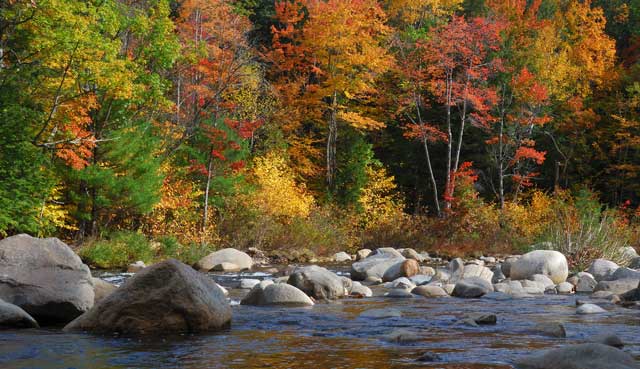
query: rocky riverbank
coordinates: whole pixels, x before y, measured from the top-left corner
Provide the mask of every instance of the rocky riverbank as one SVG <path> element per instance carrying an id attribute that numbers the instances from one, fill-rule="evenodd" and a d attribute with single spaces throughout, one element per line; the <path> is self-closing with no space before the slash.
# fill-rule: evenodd
<path id="1" fill-rule="evenodd" d="M 385 300 L 387 308 L 363 310 L 361 319 L 394 319 L 402 317 L 402 308 L 409 299 L 412 306 L 421 301 L 437 301 L 438 305 L 463 310 L 464 301 L 471 305 L 483 306 L 482 301 L 499 301 L 516 306 L 556 296 L 580 296 L 566 301 L 573 303 L 575 316 L 610 316 L 625 308 L 637 308 L 640 272 L 634 268 L 637 258 L 625 267 L 603 260 L 596 260 L 587 271 L 569 275 L 566 258 L 557 252 L 539 250 L 521 256 L 485 257 L 474 260 L 438 260 L 411 250 L 378 249 L 372 252 L 361 250 L 355 255 L 336 254 L 334 262 L 351 272 L 338 274 L 333 270 L 315 265 L 281 267 L 275 270 L 263 265 L 260 270 L 268 270 L 269 279 L 238 278 L 230 292 L 244 306 L 256 306 L 267 315 L 271 309 L 281 315 L 284 308 L 296 313 L 291 319 L 305 319 L 298 308 L 314 306 L 306 315 L 321 307 L 355 299 Z M 235 272 L 251 269 L 264 262 L 237 250 L 221 250 L 210 255 L 196 265 L 200 272 L 179 262 L 171 260 L 141 268 L 118 288 L 91 277 L 90 270 L 62 243 L 54 239 L 42 240 L 20 235 L 0 241 L 0 310 L 1 325 L 12 328 L 67 324 L 65 330 L 128 335 L 187 333 L 227 330 L 235 312 L 225 295 L 228 291 L 201 272 L 213 270 Z M 637 362 L 620 347 L 622 339 L 595 336 L 589 345 L 574 345 L 567 339 L 565 348 L 509 359 L 517 368 L 563 368 L 554 357 L 576 357 L 573 367 L 587 368 L 592 354 L 620 364 L 620 368 L 637 368 Z M 457 314 L 451 329 L 470 329 L 488 325 L 499 329 L 504 323 L 499 310 Z M 382 337 L 383 341 L 406 344 L 428 340 L 432 332 L 398 322 Z M 560 322 L 535 327 L 536 333 L 566 340 L 566 326 Z M 422 362 L 430 359 L 425 352 Z M 440 360 L 434 353 L 431 360 Z"/>

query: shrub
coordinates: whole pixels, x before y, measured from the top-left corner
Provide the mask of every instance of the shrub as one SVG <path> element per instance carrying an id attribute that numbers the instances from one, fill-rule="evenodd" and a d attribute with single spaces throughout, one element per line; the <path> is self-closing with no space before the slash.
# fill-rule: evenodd
<path id="1" fill-rule="evenodd" d="M 626 261 L 621 249 L 631 244 L 636 230 L 615 211 L 608 209 L 603 209 L 596 196 L 588 190 L 581 190 L 574 196 L 565 193 L 554 199 L 552 208 L 553 216 L 551 221 L 542 236 L 541 241 L 547 242 L 550 247 L 565 254 L 568 258 L 572 269 L 579 270 L 584 270 L 594 258 L 604 258 L 624 265 Z"/>
<path id="2" fill-rule="evenodd" d="M 155 255 L 150 243 L 143 234 L 135 232 L 121 231 L 112 234 L 105 239 L 94 241 L 88 243 L 80 249 L 79 254 L 84 261 L 91 265 L 101 268 L 107 269 L 124 267 L 136 261 L 141 260 L 146 263 L 152 260 Z"/>

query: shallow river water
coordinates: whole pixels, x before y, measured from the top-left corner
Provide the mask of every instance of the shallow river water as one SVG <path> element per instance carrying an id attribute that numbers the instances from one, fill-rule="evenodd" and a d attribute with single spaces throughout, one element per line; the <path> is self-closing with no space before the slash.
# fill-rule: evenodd
<path id="1" fill-rule="evenodd" d="M 510 364 L 519 356 L 541 349 L 586 341 L 596 335 L 609 332 L 618 335 L 626 345 L 625 350 L 640 359 L 640 311 L 626 309 L 612 305 L 601 305 L 610 312 L 602 315 L 579 316 L 575 314 L 575 296 L 546 295 L 534 298 L 510 299 L 496 295 L 477 299 L 383 298 L 384 287 L 373 288 L 375 297 L 364 299 L 344 299 L 328 304 L 318 304 L 309 308 L 276 308 L 241 306 L 238 302 L 246 292 L 235 288 L 240 278 L 272 278 L 267 274 L 258 272 L 238 274 L 210 274 L 216 281 L 229 289 L 233 312 L 232 329 L 215 334 L 156 337 L 138 339 L 62 333 L 59 328 L 0 331 L 0 368 L 79 368 L 103 369 L 112 368 L 440 368 L 512 368 Z M 498 325 L 473 327 L 456 324 L 466 313 L 486 312 L 498 315 Z M 559 322 L 565 325 L 568 337 L 563 339 L 545 337 L 536 332 L 535 327 L 544 322 Z M 398 342 L 386 338 L 397 328 L 416 332 L 420 338 L 411 342 Z M 359 315 L 369 309 L 397 309 L 403 317 L 367 318 Z M 426 352 L 437 354 L 439 361 L 426 363 L 416 360 Z M 107 274 L 101 278 L 118 283 L 128 276 Z"/>

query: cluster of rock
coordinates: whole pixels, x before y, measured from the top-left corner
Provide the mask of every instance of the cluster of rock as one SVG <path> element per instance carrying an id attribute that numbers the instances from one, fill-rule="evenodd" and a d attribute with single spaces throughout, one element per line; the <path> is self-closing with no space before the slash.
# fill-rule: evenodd
<path id="1" fill-rule="evenodd" d="M 231 309 L 222 289 L 213 280 L 182 263 L 172 259 L 144 268 L 129 279 L 119 288 L 97 278 L 93 278 L 89 269 L 67 245 L 55 238 L 41 239 L 22 234 L 0 240 L 0 326 L 13 328 L 36 327 L 41 324 L 66 324 L 64 330 L 77 330 L 101 333 L 148 334 L 163 332 L 198 332 L 222 329 L 230 325 Z"/>

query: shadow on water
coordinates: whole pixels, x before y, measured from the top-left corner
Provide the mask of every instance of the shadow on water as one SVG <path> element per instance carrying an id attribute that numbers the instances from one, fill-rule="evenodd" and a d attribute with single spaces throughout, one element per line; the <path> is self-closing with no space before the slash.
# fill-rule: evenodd
<path id="1" fill-rule="evenodd" d="M 392 299 L 381 297 L 366 299 L 345 299 L 329 304 L 318 304 L 311 308 L 261 308 L 233 304 L 234 321 L 231 330 L 214 334 L 136 338 L 104 337 L 81 334 L 69 334 L 53 329 L 36 329 L 17 331 L 0 331 L 0 368 L 92 368 L 183 368 L 187 369 L 218 368 L 444 368 L 452 369 L 509 368 L 514 359 L 535 350 L 585 341 L 596 335 L 608 332 L 617 334 L 628 346 L 624 349 L 640 357 L 640 316 L 637 310 L 628 310 L 611 305 L 604 305 L 610 314 L 587 316 L 575 315 L 575 297 L 550 295 L 524 299 L 510 299 L 496 295 L 479 299 L 467 300 L 451 298 L 433 299 L 418 298 L 406 299 Z M 498 325 L 473 327 L 456 324 L 466 314 L 479 312 L 498 314 Z M 550 338 L 536 333 L 536 325 L 550 322 L 564 323 L 568 335 L 566 339 Z M 239 278 L 271 278 L 268 274 L 242 274 L 211 275 L 222 285 L 229 288 L 236 287 Z M 370 309 L 394 309 L 401 312 L 402 317 L 368 318 L 360 315 Z M 416 338 L 403 342 L 386 338 L 397 329 L 415 333 Z M 430 363 L 416 360 L 426 352 L 436 354 L 440 360 Z M 236 303 L 247 292 L 231 288 L 231 300 Z M 124 276 L 108 275 L 103 278 L 121 282 Z M 377 287 L 373 292 L 380 296 L 385 290 Z"/>

